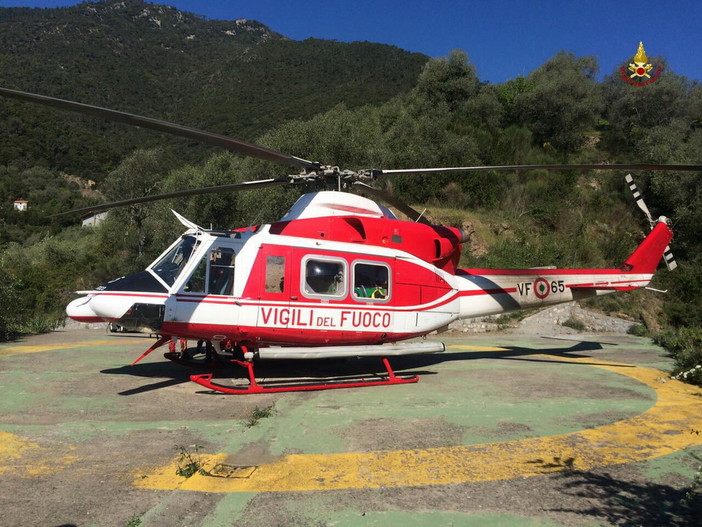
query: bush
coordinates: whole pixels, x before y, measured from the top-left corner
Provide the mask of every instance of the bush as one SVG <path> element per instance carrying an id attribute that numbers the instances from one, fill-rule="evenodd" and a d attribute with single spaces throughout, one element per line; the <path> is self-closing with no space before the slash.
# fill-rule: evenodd
<path id="1" fill-rule="evenodd" d="M 571 317 L 561 323 L 562 326 L 571 328 L 577 331 L 584 331 L 586 328 L 585 324 L 581 320 L 575 319 Z"/>
<path id="2" fill-rule="evenodd" d="M 702 329 L 696 328 L 685 327 L 672 330 L 668 330 L 661 332 L 654 336 L 654 342 L 669 351 L 675 362 L 675 368 L 673 372 L 673 377 L 693 384 L 702 385 Z"/>
<path id="3" fill-rule="evenodd" d="M 645 337 L 649 335 L 649 331 L 645 324 L 633 324 L 627 332 L 628 334 L 641 337 Z"/>

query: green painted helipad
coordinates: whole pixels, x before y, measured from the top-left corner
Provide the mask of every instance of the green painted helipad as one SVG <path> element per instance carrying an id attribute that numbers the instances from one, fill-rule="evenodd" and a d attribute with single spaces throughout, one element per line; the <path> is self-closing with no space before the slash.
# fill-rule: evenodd
<path id="1" fill-rule="evenodd" d="M 322 392 L 237 396 L 214 395 L 187 381 L 190 371 L 154 356 L 134 367 L 126 366 L 153 342 L 138 336 L 117 337 L 94 331 L 66 331 L 0 346 L 0 486 L 4 516 L 18 525 L 29 511 L 39 524 L 120 525 L 139 520 L 141 525 L 338 524 L 480 524 L 609 523 L 612 514 L 649 515 L 654 521 L 681 518 L 689 510 L 670 498 L 682 498 L 702 454 L 702 390 L 665 378 L 666 356 L 641 338 L 607 335 L 601 344 L 489 334 L 470 338 L 448 337 L 446 353 L 393 360 L 398 373 L 419 373 L 419 384 Z M 309 375 L 382 370 L 374 361 L 279 363 L 260 370 L 264 375 Z M 609 501 L 637 486 L 658 492 L 667 506 L 641 503 L 635 494 L 613 504 Z M 175 473 L 186 450 L 210 473 L 185 479 Z M 252 420 L 254 409 L 272 407 L 270 416 Z M 611 484 L 610 493 L 597 498 L 595 489 Z"/>

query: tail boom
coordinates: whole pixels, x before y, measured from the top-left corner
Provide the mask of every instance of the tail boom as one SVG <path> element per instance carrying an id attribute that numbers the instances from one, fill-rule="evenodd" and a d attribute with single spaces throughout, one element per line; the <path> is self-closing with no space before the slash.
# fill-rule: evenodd
<path id="1" fill-rule="evenodd" d="M 672 237 L 672 232 L 665 221 L 661 220 L 619 269 L 563 269 L 543 268 L 521 269 L 461 269 L 457 272 L 460 301 L 460 318 L 483 316 L 523 309 L 546 306 L 621 291 L 631 290 L 648 286 L 659 263 Z"/>

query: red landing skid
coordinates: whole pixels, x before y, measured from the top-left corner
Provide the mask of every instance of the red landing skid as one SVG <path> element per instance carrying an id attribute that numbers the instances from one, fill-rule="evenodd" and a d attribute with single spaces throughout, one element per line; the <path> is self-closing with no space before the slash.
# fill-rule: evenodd
<path id="1" fill-rule="evenodd" d="M 312 383 L 281 385 L 264 385 L 257 383 L 254 373 L 253 361 L 241 361 L 233 359 L 232 362 L 246 368 L 249 376 L 249 386 L 229 387 L 212 382 L 213 374 L 205 374 L 191 375 L 190 379 L 194 382 L 214 391 L 227 394 L 253 394 L 287 392 L 324 390 L 344 388 L 356 388 L 360 387 L 415 383 L 419 380 L 419 376 L 401 377 L 395 375 L 386 357 L 381 358 L 387 370 L 387 376 L 382 376 L 375 379 L 364 379 L 349 381 L 339 380 L 322 383 Z"/>

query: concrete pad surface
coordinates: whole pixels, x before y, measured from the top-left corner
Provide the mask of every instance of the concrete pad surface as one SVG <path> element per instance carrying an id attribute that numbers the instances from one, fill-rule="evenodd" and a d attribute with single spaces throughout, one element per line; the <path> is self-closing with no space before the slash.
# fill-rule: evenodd
<path id="1" fill-rule="evenodd" d="M 418 384 L 311 392 L 250 395 L 216 395 L 189 381 L 194 370 L 166 361 L 159 349 L 134 367 L 128 365 L 155 341 L 142 335 L 109 335 L 103 330 L 67 330 L 0 344 L 0 503 L 3 525 L 151 526 L 402 525 L 692 525 L 702 512 L 702 490 L 691 490 L 702 459 L 702 390 L 668 379 L 669 358 L 646 339 L 616 334 L 571 335 L 555 339 L 498 332 L 473 336 L 449 334 L 436 337 L 448 345 L 443 354 L 391 358 L 397 374 L 419 374 Z M 259 379 L 304 378 L 382 374 L 382 364 L 376 358 L 317 361 L 270 361 L 257 366 Z M 229 372 L 241 382 L 242 370 Z M 192 477 L 180 475 L 195 467 Z"/>

